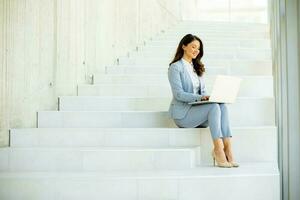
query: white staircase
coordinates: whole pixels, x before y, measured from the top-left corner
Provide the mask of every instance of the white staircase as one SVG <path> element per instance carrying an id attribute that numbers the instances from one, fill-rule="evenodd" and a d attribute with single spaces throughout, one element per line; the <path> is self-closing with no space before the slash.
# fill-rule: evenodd
<path id="1" fill-rule="evenodd" d="M 129 57 L 119 58 L 119 65 L 106 67 L 106 75 L 94 74 L 94 85 L 78 85 L 78 96 L 59 96 L 59 111 L 38 111 L 38 128 L 26 129 L 13 129 L 10 133 L 10 148 L 0 149 L 0 199 L 7 200 L 74 200 L 78 199 L 129 200 L 239 200 L 280 200 L 279 174 L 277 163 L 277 133 L 275 121 L 270 39 L 267 25 L 259 24 L 220 23 L 190 22 L 186 21 L 158 36 L 144 46 L 140 47 L 138 52 L 132 52 Z M 206 80 L 209 91 L 216 74 L 228 74 L 242 77 L 243 81 L 237 102 L 229 106 L 230 118 L 233 135 L 233 146 L 236 159 L 240 164 L 239 168 L 224 169 L 213 167 L 210 155 L 212 144 L 209 128 L 193 129 L 180 129 L 175 126 L 172 120 L 168 118 L 167 111 L 171 98 L 171 92 L 167 77 L 167 68 L 179 41 L 187 32 L 199 35 L 204 44 L 204 63 L 207 69 Z"/>

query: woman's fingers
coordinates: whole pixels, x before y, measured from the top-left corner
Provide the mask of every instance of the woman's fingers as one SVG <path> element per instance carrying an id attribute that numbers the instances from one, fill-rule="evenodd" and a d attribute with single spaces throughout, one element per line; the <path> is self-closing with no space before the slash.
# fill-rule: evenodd
<path id="1" fill-rule="evenodd" d="M 204 101 L 209 100 L 209 96 L 204 96 L 200 99 Z"/>

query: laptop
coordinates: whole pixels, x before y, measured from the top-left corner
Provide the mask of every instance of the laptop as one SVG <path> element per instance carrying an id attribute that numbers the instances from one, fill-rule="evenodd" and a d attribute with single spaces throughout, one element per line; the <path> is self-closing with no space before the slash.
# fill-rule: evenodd
<path id="1" fill-rule="evenodd" d="M 205 101 L 198 101 L 189 103 L 189 104 L 194 105 L 202 104 L 217 103 L 234 103 L 238 94 L 239 89 L 240 87 L 240 83 L 242 79 L 237 77 L 221 75 L 217 75 L 216 79 L 214 83 L 213 87 L 209 100 Z"/>

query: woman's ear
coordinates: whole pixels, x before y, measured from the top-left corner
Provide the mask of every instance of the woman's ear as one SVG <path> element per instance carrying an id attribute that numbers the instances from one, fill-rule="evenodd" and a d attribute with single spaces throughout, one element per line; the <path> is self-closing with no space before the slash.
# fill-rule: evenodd
<path id="1" fill-rule="evenodd" d="M 182 45 L 182 49 L 185 50 L 186 46 L 184 45 Z"/>

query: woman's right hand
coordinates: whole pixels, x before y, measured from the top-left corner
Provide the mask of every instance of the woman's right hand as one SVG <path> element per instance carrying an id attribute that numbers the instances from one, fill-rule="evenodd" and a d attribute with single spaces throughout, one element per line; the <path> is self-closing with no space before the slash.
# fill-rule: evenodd
<path id="1" fill-rule="evenodd" d="M 205 101 L 209 100 L 209 97 L 211 96 L 202 96 L 201 99 L 201 101 Z"/>

